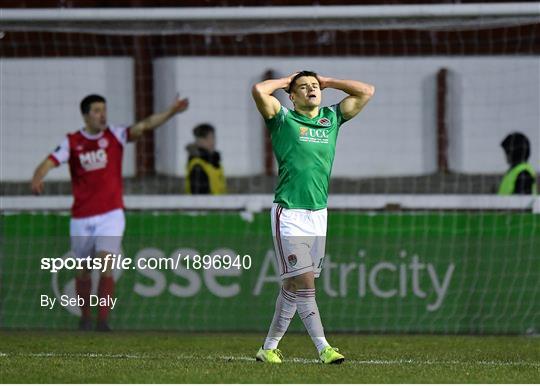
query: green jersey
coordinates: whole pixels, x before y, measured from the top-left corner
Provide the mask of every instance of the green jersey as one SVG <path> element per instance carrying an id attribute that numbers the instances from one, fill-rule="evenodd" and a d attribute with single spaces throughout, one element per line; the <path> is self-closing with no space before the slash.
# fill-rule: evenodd
<path id="1" fill-rule="evenodd" d="M 279 204 L 288 209 L 302 209 L 317 210 L 326 208 L 327 204 L 329 180 L 334 159 L 337 136 L 340 127 L 345 121 L 338 105 L 320 108 L 318 115 L 312 119 L 282 106 L 278 114 L 265 122 L 270 132 L 273 150 L 279 166 L 279 182 L 275 194 L 274 202 Z"/>

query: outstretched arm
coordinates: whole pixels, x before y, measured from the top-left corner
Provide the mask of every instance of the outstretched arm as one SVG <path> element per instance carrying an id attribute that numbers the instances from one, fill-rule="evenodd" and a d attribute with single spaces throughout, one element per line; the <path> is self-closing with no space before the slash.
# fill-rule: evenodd
<path id="1" fill-rule="evenodd" d="M 31 183 L 31 189 L 34 194 L 38 195 L 42 193 L 44 185 L 43 180 L 50 170 L 57 165 L 48 157 L 39 164 L 35 170 Z"/>
<path id="2" fill-rule="evenodd" d="M 145 131 L 152 130 L 163 124 L 175 115 L 184 111 L 188 108 L 188 98 L 181 99 L 177 97 L 174 102 L 165 110 L 159 113 L 154 114 L 138 122 L 130 128 L 130 139 L 135 140 L 139 139 Z"/>
<path id="3" fill-rule="evenodd" d="M 255 101 L 258 110 L 265 119 L 270 119 L 279 113 L 281 106 L 280 102 L 272 94 L 279 89 L 287 89 L 292 79 L 297 74 L 293 74 L 287 77 L 276 79 L 271 79 L 255 84 L 252 89 L 252 95 Z"/>
<path id="4" fill-rule="evenodd" d="M 358 114 L 371 98 L 374 94 L 375 90 L 374 86 L 359 81 L 351 80 L 343 80 L 319 76 L 318 77 L 321 89 L 328 88 L 334 88 L 343 91 L 349 95 L 340 102 L 340 109 L 343 116 L 347 121 Z"/>

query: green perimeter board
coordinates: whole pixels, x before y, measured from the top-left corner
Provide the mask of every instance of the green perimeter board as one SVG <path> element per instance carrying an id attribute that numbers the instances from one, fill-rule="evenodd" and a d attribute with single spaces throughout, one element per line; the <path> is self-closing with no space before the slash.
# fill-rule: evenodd
<path id="1" fill-rule="evenodd" d="M 326 331 L 456 333 L 528 333 L 540 331 L 540 216 L 527 213 L 495 213 L 469 212 L 373 213 L 336 211 L 329 214 L 325 265 L 321 277 L 317 282 L 317 300 Z M 269 215 L 265 213 L 255 214 L 252 221 L 246 221 L 236 212 L 177 213 L 171 212 L 127 212 L 127 226 L 123 242 L 124 256 L 177 257 L 179 249 L 186 253 L 212 254 L 225 248 L 232 255 L 250 255 L 252 264 L 250 269 L 217 273 L 212 270 L 122 270 L 117 278 L 115 309 L 111 311 L 111 325 L 116 329 L 170 329 L 186 331 L 265 331 L 271 320 L 279 282 L 275 269 Z M 61 214 L 4 214 L 2 220 L 0 323 L 5 328 L 71 329 L 77 325 L 77 307 L 61 307 L 59 298 L 52 310 L 41 306 L 41 295 L 74 294 L 74 272 L 65 270 L 54 274 L 40 268 L 41 257 L 63 257 L 69 250 L 69 217 Z M 298 332 L 304 328 L 296 317 L 290 329 Z"/>

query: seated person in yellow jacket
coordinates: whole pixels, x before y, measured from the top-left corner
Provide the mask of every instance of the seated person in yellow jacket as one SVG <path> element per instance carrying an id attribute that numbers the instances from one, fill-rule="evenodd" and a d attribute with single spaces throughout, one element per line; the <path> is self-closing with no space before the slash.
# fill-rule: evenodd
<path id="1" fill-rule="evenodd" d="M 500 184 L 498 193 L 501 195 L 524 194 L 537 194 L 537 189 L 536 174 L 534 168 L 528 161 L 530 153 L 530 146 L 528 138 L 522 133 L 516 132 L 508 135 L 502 142 L 501 145 L 505 152 L 507 161 L 510 167 L 504 176 Z"/>
<path id="2" fill-rule="evenodd" d="M 220 157 L 220 153 L 215 150 L 215 130 L 213 126 L 207 123 L 196 126 L 193 130 L 195 142 L 186 146 L 189 156 L 187 166 L 185 187 L 188 194 L 222 194 L 226 193 L 226 183 Z"/>

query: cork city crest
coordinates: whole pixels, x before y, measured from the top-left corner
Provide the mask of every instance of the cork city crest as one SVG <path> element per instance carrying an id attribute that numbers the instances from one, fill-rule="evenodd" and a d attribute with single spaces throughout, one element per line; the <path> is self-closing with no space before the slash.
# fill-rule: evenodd
<path id="1" fill-rule="evenodd" d="M 323 118 L 325 117 L 321 118 L 317 121 L 318 126 L 319 125 L 325 127 L 329 127 L 331 124 L 330 120 L 327 118 Z"/>
<path id="2" fill-rule="evenodd" d="M 297 263 L 297 258 L 295 254 L 292 254 L 288 256 L 288 261 L 290 265 L 294 267 Z"/>

